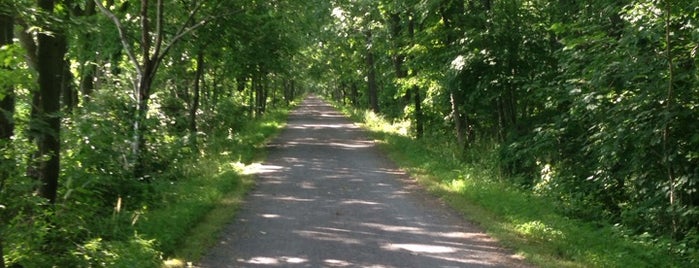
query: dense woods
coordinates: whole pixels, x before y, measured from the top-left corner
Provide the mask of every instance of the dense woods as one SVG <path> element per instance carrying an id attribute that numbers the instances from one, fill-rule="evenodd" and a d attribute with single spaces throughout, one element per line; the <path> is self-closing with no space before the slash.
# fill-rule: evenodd
<path id="1" fill-rule="evenodd" d="M 247 123 L 262 117 L 269 109 L 286 105 L 299 95 L 307 82 L 303 80 L 303 55 L 299 53 L 308 43 L 309 30 L 314 24 L 312 11 L 300 16 L 294 11 L 315 10 L 311 1 L 175 1 L 151 0 L 135 1 L 1 0 L 0 5 L 0 101 L 0 253 L 0 267 L 19 265 L 27 267 L 126 266 L 138 267 L 159 261 L 161 252 L 171 253 L 174 244 L 154 235 L 142 222 L 156 219 L 149 214 L 175 201 L 171 187 L 197 179 L 202 159 L 219 152 L 224 153 L 240 139 Z M 242 153 L 232 152 L 228 158 L 239 157 Z M 229 159 L 234 162 L 247 159 Z"/>
<path id="2" fill-rule="evenodd" d="M 473 161 L 481 148 L 496 148 L 496 164 L 503 180 L 520 190 L 554 200 L 562 213 L 574 219 L 621 227 L 629 235 L 670 242 L 669 250 L 691 261 L 699 245 L 699 52 L 699 8 L 693 0 L 604 1 L 444 0 L 335 0 L 331 1 L 169 0 L 0 0 L 0 255 L 0 266 L 49 267 L 104 266 L 123 258 L 158 261 L 173 245 L 155 239 L 139 224 L 171 198 L 168 186 L 190 180 L 199 160 L 238 140 L 247 123 L 261 117 L 272 107 L 287 105 L 305 89 L 315 90 L 345 104 L 367 109 L 407 124 L 406 136 L 436 143 L 462 161 Z"/>
<path id="3" fill-rule="evenodd" d="M 483 0 L 343 1 L 334 1 L 333 23 L 323 29 L 322 42 L 317 49 L 316 74 L 326 81 L 324 90 L 338 101 L 378 111 L 392 120 L 409 122 L 409 133 L 413 138 L 430 140 L 452 150 L 462 161 L 478 161 L 478 150 L 495 145 L 501 180 L 527 192 L 553 199 L 563 214 L 573 218 L 617 226 L 630 234 L 655 239 L 665 237 L 677 242 L 670 250 L 684 254 L 696 254 L 699 220 L 699 109 L 699 57 L 699 10 L 693 1 L 551 1 Z"/>

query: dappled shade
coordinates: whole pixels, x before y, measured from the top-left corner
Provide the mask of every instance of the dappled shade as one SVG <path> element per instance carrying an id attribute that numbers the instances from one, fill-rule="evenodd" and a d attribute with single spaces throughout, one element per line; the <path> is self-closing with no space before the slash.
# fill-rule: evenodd
<path id="1" fill-rule="evenodd" d="M 383 156 L 361 130 L 319 99 L 311 96 L 290 116 L 288 126 L 277 139 L 270 144 L 269 160 L 257 169 L 258 180 L 257 187 L 250 195 L 237 220 L 228 227 L 218 245 L 202 263 L 202 267 L 276 266 L 285 267 L 499 267 L 522 265 L 487 236 L 471 226 L 465 225 L 462 220 L 412 184 L 408 177 Z"/>

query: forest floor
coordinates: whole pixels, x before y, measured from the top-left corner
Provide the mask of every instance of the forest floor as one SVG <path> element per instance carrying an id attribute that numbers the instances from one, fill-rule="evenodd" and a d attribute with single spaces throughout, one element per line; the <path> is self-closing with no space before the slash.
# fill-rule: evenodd
<path id="1" fill-rule="evenodd" d="M 528 266 L 521 258 L 504 249 L 493 239 L 415 184 L 413 180 L 386 158 L 364 131 L 318 97 L 310 96 L 290 114 L 286 128 L 268 147 L 268 160 L 256 169 L 257 183 L 242 206 L 237 218 L 224 229 L 218 243 L 199 263 L 200 267 L 465 267 L 524 267 Z"/>

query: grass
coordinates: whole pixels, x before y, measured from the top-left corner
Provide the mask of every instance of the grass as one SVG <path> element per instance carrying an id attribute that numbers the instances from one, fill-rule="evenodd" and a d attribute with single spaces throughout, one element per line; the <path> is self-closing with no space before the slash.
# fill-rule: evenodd
<path id="1" fill-rule="evenodd" d="M 283 109 L 268 112 L 262 119 L 250 121 L 241 132 L 211 142 L 209 146 L 203 150 L 202 157 L 191 159 L 190 163 L 182 164 L 184 168 L 180 171 L 185 178 L 177 181 L 161 182 L 154 186 L 158 192 L 166 193 L 159 203 L 166 204 L 151 211 L 144 212 L 142 218 L 136 225 L 137 232 L 142 236 L 157 242 L 157 247 L 166 257 L 162 267 L 187 267 L 188 263 L 197 262 L 210 247 L 216 243 L 219 233 L 233 219 L 244 196 L 254 183 L 253 175 L 245 175 L 243 171 L 251 164 L 264 158 L 264 145 L 283 128 L 289 109 Z"/>
<path id="2" fill-rule="evenodd" d="M 406 123 L 393 124 L 370 112 L 358 110 L 344 109 L 345 113 L 362 124 L 378 142 L 380 147 L 403 169 L 409 173 L 430 193 L 444 200 L 452 207 L 462 213 L 465 218 L 478 224 L 502 244 L 535 265 L 543 267 L 685 267 L 690 265 L 687 260 L 673 255 L 660 240 L 649 241 L 635 236 L 625 235 L 624 230 L 607 224 L 586 222 L 565 216 L 556 209 L 555 202 L 544 197 L 510 186 L 498 172 L 495 144 L 486 142 L 473 146 L 463 158 L 456 157 L 443 138 L 414 140 L 405 135 Z"/>

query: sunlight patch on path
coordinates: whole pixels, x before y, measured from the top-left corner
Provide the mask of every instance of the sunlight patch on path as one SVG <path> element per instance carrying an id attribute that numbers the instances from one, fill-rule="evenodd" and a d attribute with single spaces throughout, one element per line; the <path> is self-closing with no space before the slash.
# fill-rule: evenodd
<path id="1" fill-rule="evenodd" d="M 442 253 L 453 253 L 457 251 L 454 248 L 450 247 L 430 245 L 420 244 L 398 244 L 388 243 L 390 244 L 383 245 L 382 248 L 388 250 L 394 251 L 399 250 L 405 250 L 416 253 L 433 253 L 437 254 Z"/>
<path id="2" fill-rule="evenodd" d="M 242 169 L 242 173 L 245 175 L 263 174 L 276 172 L 284 168 L 284 167 L 273 165 L 264 165 L 260 163 L 252 163 L 254 164 L 247 165 L 243 165 Z"/>
<path id="3" fill-rule="evenodd" d="M 255 264 L 262 265 L 271 265 L 292 264 L 299 264 L 308 262 L 308 259 L 304 258 L 294 257 L 282 256 L 284 257 L 266 257 L 258 256 L 247 260 L 243 259 L 236 260 L 241 263 Z"/>

